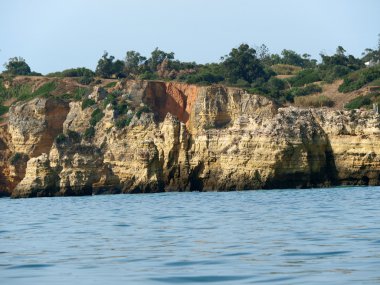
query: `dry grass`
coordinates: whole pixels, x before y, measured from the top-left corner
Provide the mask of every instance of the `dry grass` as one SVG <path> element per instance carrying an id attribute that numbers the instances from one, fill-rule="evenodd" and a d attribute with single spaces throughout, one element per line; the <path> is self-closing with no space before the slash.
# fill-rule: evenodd
<path id="1" fill-rule="evenodd" d="M 279 75 L 296 75 L 300 70 L 301 72 L 302 68 L 297 66 L 290 65 L 284 64 L 278 64 L 271 66 L 271 67 L 275 73 L 276 72 Z"/>
<path id="2" fill-rule="evenodd" d="M 296 97 L 294 98 L 294 102 L 295 106 L 300 107 L 312 107 L 316 108 L 325 107 L 333 107 L 335 102 L 326 96 L 318 94 L 315 95 Z"/>

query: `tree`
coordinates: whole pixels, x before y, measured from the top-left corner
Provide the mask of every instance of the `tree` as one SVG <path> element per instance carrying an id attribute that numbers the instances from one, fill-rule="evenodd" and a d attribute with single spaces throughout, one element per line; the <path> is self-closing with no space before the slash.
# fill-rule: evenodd
<path id="1" fill-rule="evenodd" d="M 340 56 L 344 56 L 344 55 L 346 51 L 342 46 L 338 46 L 336 50 L 336 55 Z"/>
<path id="2" fill-rule="evenodd" d="M 96 69 L 96 75 L 97 75 L 104 78 L 109 78 L 113 76 L 114 75 L 117 77 L 122 77 L 122 73 L 124 68 L 124 62 L 120 60 L 116 60 L 114 63 L 115 56 L 109 56 L 108 58 L 108 52 L 105 51 L 101 59 L 99 59 Z"/>
<path id="3" fill-rule="evenodd" d="M 6 73 L 8 73 L 14 75 L 29 75 L 31 72 L 31 70 L 28 64 L 26 63 L 24 58 L 20 57 L 14 57 L 9 59 L 8 63 L 4 64 L 4 66 L 6 69 Z"/>
<path id="4" fill-rule="evenodd" d="M 222 64 L 225 70 L 225 74 L 227 79 L 232 83 L 236 83 L 239 79 L 247 81 L 249 83 L 251 83 L 257 79 L 266 77 L 265 72 L 259 60 L 256 55 L 256 50 L 252 48 L 247 44 L 242 44 L 238 48 L 234 48 L 228 55 L 221 59 L 225 59 Z"/>
<path id="5" fill-rule="evenodd" d="M 112 65 L 112 75 L 116 76 L 118 78 L 123 78 L 125 77 L 124 70 L 125 65 L 124 61 L 120 60 L 116 60 Z"/>
<path id="6" fill-rule="evenodd" d="M 257 52 L 259 60 L 263 63 L 262 64 L 266 66 L 270 66 L 272 64 L 271 61 L 271 55 L 269 51 L 269 48 L 264 44 L 263 44 L 258 48 L 258 52 Z"/>
<path id="7" fill-rule="evenodd" d="M 281 53 L 282 57 L 282 63 L 285 64 L 298 66 L 303 67 L 305 66 L 305 61 L 301 56 L 295 52 L 296 51 L 284 49 Z"/>
<path id="8" fill-rule="evenodd" d="M 127 74 L 136 75 L 140 73 L 141 66 L 143 65 L 146 60 L 146 57 L 143 56 L 138 52 L 131 50 L 132 51 L 127 51 L 125 59 L 125 71 Z"/>
<path id="9" fill-rule="evenodd" d="M 158 46 L 151 54 L 151 58 L 148 59 L 148 64 L 152 73 L 157 71 L 157 66 L 161 64 L 165 59 L 171 60 L 174 59 L 174 53 L 172 52 L 167 53 L 163 51 L 158 49 Z"/>

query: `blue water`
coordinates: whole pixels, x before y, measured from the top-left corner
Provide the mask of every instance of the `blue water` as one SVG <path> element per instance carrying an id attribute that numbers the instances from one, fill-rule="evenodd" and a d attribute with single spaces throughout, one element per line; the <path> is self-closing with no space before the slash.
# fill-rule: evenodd
<path id="1" fill-rule="evenodd" d="M 380 188 L 362 187 L 306 190 L 282 190 L 215 193 L 178 193 L 23 199 L 16 200 L 0 199 L 0 284 L 200 284 L 204 283 L 219 284 L 335 284 L 380 284 Z"/>

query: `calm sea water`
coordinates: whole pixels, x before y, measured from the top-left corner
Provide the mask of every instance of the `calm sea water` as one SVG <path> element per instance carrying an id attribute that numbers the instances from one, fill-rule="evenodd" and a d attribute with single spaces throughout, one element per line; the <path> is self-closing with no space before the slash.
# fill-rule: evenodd
<path id="1" fill-rule="evenodd" d="M 364 187 L 305 190 L 282 190 L 215 193 L 178 193 L 23 199 L 16 200 L 0 199 L 0 284 L 200 284 L 204 283 L 241 284 L 341 284 L 380 284 L 380 188 Z"/>

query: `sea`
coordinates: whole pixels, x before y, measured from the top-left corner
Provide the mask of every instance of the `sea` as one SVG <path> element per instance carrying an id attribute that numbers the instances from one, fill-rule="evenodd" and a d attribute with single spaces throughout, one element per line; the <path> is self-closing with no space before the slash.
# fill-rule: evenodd
<path id="1" fill-rule="evenodd" d="M 343 187 L 341 188 L 269 190 L 226 192 L 200 192 L 69 197 L 17 199 L 0 198 L 0 285 L 29 284 L 66 284 L 237 284 L 380 284 L 380 187 Z"/>

